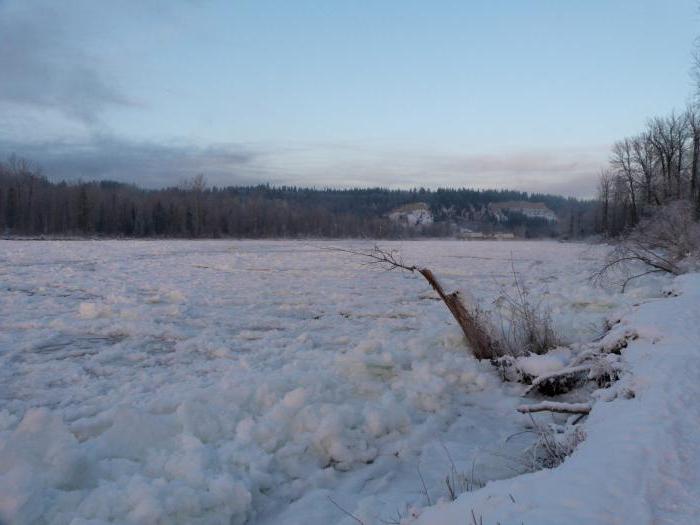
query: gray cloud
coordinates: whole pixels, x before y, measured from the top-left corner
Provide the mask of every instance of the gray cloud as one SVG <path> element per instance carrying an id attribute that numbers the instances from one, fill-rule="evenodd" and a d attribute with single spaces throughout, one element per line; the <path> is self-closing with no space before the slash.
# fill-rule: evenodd
<path id="1" fill-rule="evenodd" d="M 52 180 L 109 179 L 132 183 L 145 187 L 160 187 L 172 185 L 202 172 L 212 185 L 224 185 L 268 183 L 322 187 L 381 186 L 405 188 L 414 187 L 439 187 L 505 188 L 586 197 L 593 197 L 599 168 L 605 161 L 608 149 L 560 151 L 553 153 L 525 152 L 496 155 L 423 154 L 416 152 L 375 150 L 367 147 L 328 144 L 298 145 L 282 145 L 218 144 L 202 147 L 184 142 L 137 142 L 109 135 L 95 135 L 92 139 L 81 142 L 56 141 L 27 143 L 0 140 L 0 159 L 14 153 L 35 162 Z"/>
<path id="2" fill-rule="evenodd" d="M 128 106 L 134 104 L 116 87 L 116 82 L 100 71 L 99 64 L 80 45 L 79 39 L 59 3 L 37 2 L 30 0 L 19 2 L 15 1 L 0 2 L 0 70 L 2 77 L 0 84 L 0 101 L 23 105 L 34 108 L 55 109 L 69 117 L 90 125 L 95 125 L 106 108 L 113 106 Z"/>
<path id="3" fill-rule="evenodd" d="M 232 144 L 215 145 L 203 148 L 188 144 L 144 142 L 135 142 L 108 136 L 98 136 L 87 142 L 77 143 L 56 141 L 35 143 L 15 143 L 8 141 L 0 142 L 0 159 L 14 154 L 29 160 L 39 167 L 52 180 L 103 180 L 107 179 L 131 183 L 152 188 L 176 185 L 181 181 L 203 172 L 211 184 L 221 185 L 250 184 L 260 181 L 265 175 L 252 164 L 259 154 L 251 148 Z"/>

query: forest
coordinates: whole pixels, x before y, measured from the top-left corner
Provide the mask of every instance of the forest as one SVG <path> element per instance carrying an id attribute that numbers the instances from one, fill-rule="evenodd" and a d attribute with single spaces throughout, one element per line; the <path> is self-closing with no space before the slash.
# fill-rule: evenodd
<path id="1" fill-rule="evenodd" d="M 153 190 L 108 180 L 82 182 L 52 181 L 28 160 L 11 155 L 8 160 L 0 163 L 0 232 L 7 236 L 77 236 L 159 238 L 209 238 L 232 237 L 252 238 L 309 237 L 347 238 L 368 237 L 377 238 L 430 237 L 453 235 L 461 220 L 474 219 L 475 212 L 483 227 L 512 231 L 523 237 L 586 236 L 600 229 L 595 202 L 544 194 L 533 194 L 510 190 L 449 189 L 445 188 L 401 190 L 384 188 L 322 189 L 267 185 L 218 187 L 207 185 L 204 175 L 198 175 L 178 186 Z M 561 219 L 555 225 L 509 213 L 507 221 L 497 224 L 484 213 L 489 203 L 520 201 L 542 202 Z M 394 208 L 414 202 L 423 202 L 429 205 L 436 219 L 433 224 L 414 228 L 391 221 L 386 215 Z"/>

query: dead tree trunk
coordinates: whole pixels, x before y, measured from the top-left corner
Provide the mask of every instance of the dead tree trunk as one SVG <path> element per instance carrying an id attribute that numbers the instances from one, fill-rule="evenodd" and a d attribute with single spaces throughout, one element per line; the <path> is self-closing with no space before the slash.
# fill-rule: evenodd
<path id="1" fill-rule="evenodd" d="M 339 248 L 331 248 L 332 251 L 338 251 L 361 256 L 369 259 L 369 264 L 376 265 L 387 270 L 399 269 L 413 273 L 417 272 L 421 274 L 429 284 L 437 293 L 460 327 L 476 359 L 492 359 L 500 356 L 502 352 L 499 342 L 491 337 L 485 325 L 486 321 L 478 318 L 478 312 L 476 308 L 471 312 L 464 304 L 457 291 L 447 293 L 430 269 L 407 265 L 395 251 L 387 251 L 375 246 L 371 250 L 365 251 L 348 250 Z"/>
<path id="2" fill-rule="evenodd" d="M 497 357 L 501 354 L 498 342 L 491 337 L 484 328 L 476 313 L 470 311 L 466 308 L 459 295 L 458 291 L 450 293 L 446 293 L 432 271 L 426 268 L 417 268 L 416 270 L 420 273 L 437 293 L 448 308 L 462 330 L 474 354 L 477 359 L 489 359 Z"/>

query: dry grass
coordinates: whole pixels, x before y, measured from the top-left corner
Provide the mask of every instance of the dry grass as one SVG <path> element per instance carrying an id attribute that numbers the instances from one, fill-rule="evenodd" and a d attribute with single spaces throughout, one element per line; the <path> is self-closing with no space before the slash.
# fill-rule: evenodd
<path id="1" fill-rule="evenodd" d="M 529 448 L 527 458 L 529 470 L 536 471 L 545 468 L 553 468 L 561 464 L 585 438 L 585 434 L 581 427 L 573 425 L 540 424 L 531 416 L 533 431 L 537 438 L 534 444 Z"/>
<path id="2" fill-rule="evenodd" d="M 514 291 L 503 290 L 495 302 L 500 329 L 499 338 L 501 344 L 503 355 L 519 356 L 531 354 L 543 354 L 561 344 L 561 340 L 554 328 L 550 311 L 546 308 L 541 300 L 534 299 L 528 289 L 520 280 L 511 260 L 514 287 Z"/>
<path id="3" fill-rule="evenodd" d="M 477 490 L 481 488 L 486 484 L 476 478 L 476 458 L 472 463 L 471 470 L 468 474 L 457 469 L 456 465 L 449 451 L 443 442 L 442 446 L 449 463 L 449 471 L 445 478 L 444 483 L 449 501 L 455 501 L 460 494 Z"/>

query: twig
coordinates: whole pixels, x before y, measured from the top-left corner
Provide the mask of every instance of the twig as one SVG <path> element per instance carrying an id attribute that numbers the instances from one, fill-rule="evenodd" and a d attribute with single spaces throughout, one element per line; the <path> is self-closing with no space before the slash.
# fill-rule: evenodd
<path id="1" fill-rule="evenodd" d="M 621 292 L 624 293 L 627 285 L 629 282 L 637 278 L 653 273 L 664 272 L 666 273 L 666 270 L 658 269 L 654 269 L 629 277 L 624 281 L 622 285 Z"/>
<path id="2" fill-rule="evenodd" d="M 432 506 L 432 502 L 424 479 L 421 472 L 420 467 L 420 465 L 417 466 L 418 473 L 426 499 L 428 503 L 428 505 Z"/>
<path id="3" fill-rule="evenodd" d="M 329 501 L 337 508 L 345 514 L 353 519 L 358 523 L 361 525 L 365 525 L 363 521 L 359 518 L 347 510 L 345 509 L 337 503 L 329 496 L 327 496 Z"/>

